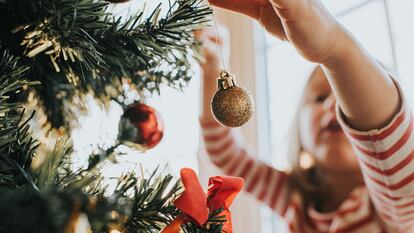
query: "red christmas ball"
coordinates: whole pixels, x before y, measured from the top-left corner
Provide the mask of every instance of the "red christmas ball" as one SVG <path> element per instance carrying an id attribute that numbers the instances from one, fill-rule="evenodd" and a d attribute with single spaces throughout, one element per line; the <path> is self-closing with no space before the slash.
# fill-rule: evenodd
<path id="1" fill-rule="evenodd" d="M 140 103 L 134 103 L 126 108 L 122 117 L 121 118 L 119 126 L 119 133 L 118 137 L 121 143 L 134 147 L 140 150 L 145 150 L 150 149 L 156 146 L 161 140 L 163 136 L 164 124 L 160 114 L 153 108 L 147 105 Z"/>

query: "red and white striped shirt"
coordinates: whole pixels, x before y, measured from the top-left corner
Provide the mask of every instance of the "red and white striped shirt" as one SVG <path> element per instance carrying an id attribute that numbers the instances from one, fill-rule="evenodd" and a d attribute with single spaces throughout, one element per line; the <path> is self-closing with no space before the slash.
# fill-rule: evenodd
<path id="1" fill-rule="evenodd" d="M 312 233 L 318 232 L 331 233 L 357 233 L 414 232 L 414 147 L 413 116 L 403 99 L 402 108 L 388 126 L 381 129 L 364 132 L 355 130 L 346 125 L 343 119 L 338 119 L 345 133 L 348 137 L 360 162 L 365 182 L 365 186 L 356 187 L 337 210 L 331 213 L 320 213 L 311 207 L 307 210 L 303 209 L 300 196 L 288 190 L 290 186 L 287 183 L 287 174 L 283 173 L 260 161 L 254 159 L 241 143 L 236 142 L 235 131 L 220 125 L 215 122 L 200 122 L 206 149 L 212 162 L 229 175 L 243 177 L 245 181 L 245 190 L 266 204 L 283 217 L 288 222 L 291 232 Z M 310 221 L 304 221 L 304 211 L 307 211 Z M 342 116 L 337 108 L 338 116 Z"/>

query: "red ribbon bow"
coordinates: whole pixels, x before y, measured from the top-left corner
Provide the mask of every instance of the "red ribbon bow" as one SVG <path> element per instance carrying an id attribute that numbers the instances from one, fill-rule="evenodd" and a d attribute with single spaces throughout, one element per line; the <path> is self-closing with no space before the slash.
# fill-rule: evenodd
<path id="1" fill-rule="evenodd" d="M 226 220 L 223 227 L 223 232 L 232 233 L 232 229 L 231 214 L 228 208 L 229 208 L 236 196 L 243 186 L 243 179 L 238 177 L 221 177 L 223 176 L 210 177 L 209 184 L 208 194 L 206 195 L 202 188 L 197 176 L 193 170 L 189 168 L 183 168 L 180 172 L 181 179 L 185 189 L 183 193 L 173 204 L 185 214 L 179 216 L 162 231 L 162 233 L 177 233 L 180 231 L 181 225 L 189 221 L 196 222 L 199 226 L 203 226 L 208 220 L 209 214 L 219 209 L 224 208 L 220 216 L 225 216 Z"/>

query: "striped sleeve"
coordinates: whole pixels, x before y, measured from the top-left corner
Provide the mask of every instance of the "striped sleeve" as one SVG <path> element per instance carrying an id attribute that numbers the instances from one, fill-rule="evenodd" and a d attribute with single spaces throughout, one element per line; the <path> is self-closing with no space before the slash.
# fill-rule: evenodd
<path id="1" fill-rule="evenodd" d="M 201 128 L 206 151 L 211 161 L 228 175 L 242 177 L 245 181 L 244 189 L 266 204 L 276 212 L 283 216 L 286 211 L 287 205 L 288 189 L 286 174 L 277 170 L 254 158 L 253 154 L 241 143 L 235 139 L 239 136 L 235 130 L 225 127 L 215 122 L 204 122 L 200 120 Z"/>
<path id="2" fill-rule="evenodd" d="M 402 106 L 400 110 L 389 124 L 385 128 L 363 132 L 353 129 L 347 125 L 341 112 L 338 105 L 337 109 L 340 123 L 351 142 L 360 162 L 362 173 L 372 201 L 380 217 L 391 229 L 400 232 L 413 232 L 414 228 L 414 147 L 413 116 L 402 94 Z"/>

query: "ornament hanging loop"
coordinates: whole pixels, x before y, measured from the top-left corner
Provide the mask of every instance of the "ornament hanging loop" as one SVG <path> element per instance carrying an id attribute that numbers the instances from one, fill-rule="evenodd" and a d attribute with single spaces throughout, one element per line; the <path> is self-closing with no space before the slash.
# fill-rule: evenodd
<path id="1" fill-rule="evenodd" d="M 220 73 L 220 78 L 223 79 L 224 79 L 230 76 L 230 74 L 224 70 L 223 69 Z"/>

